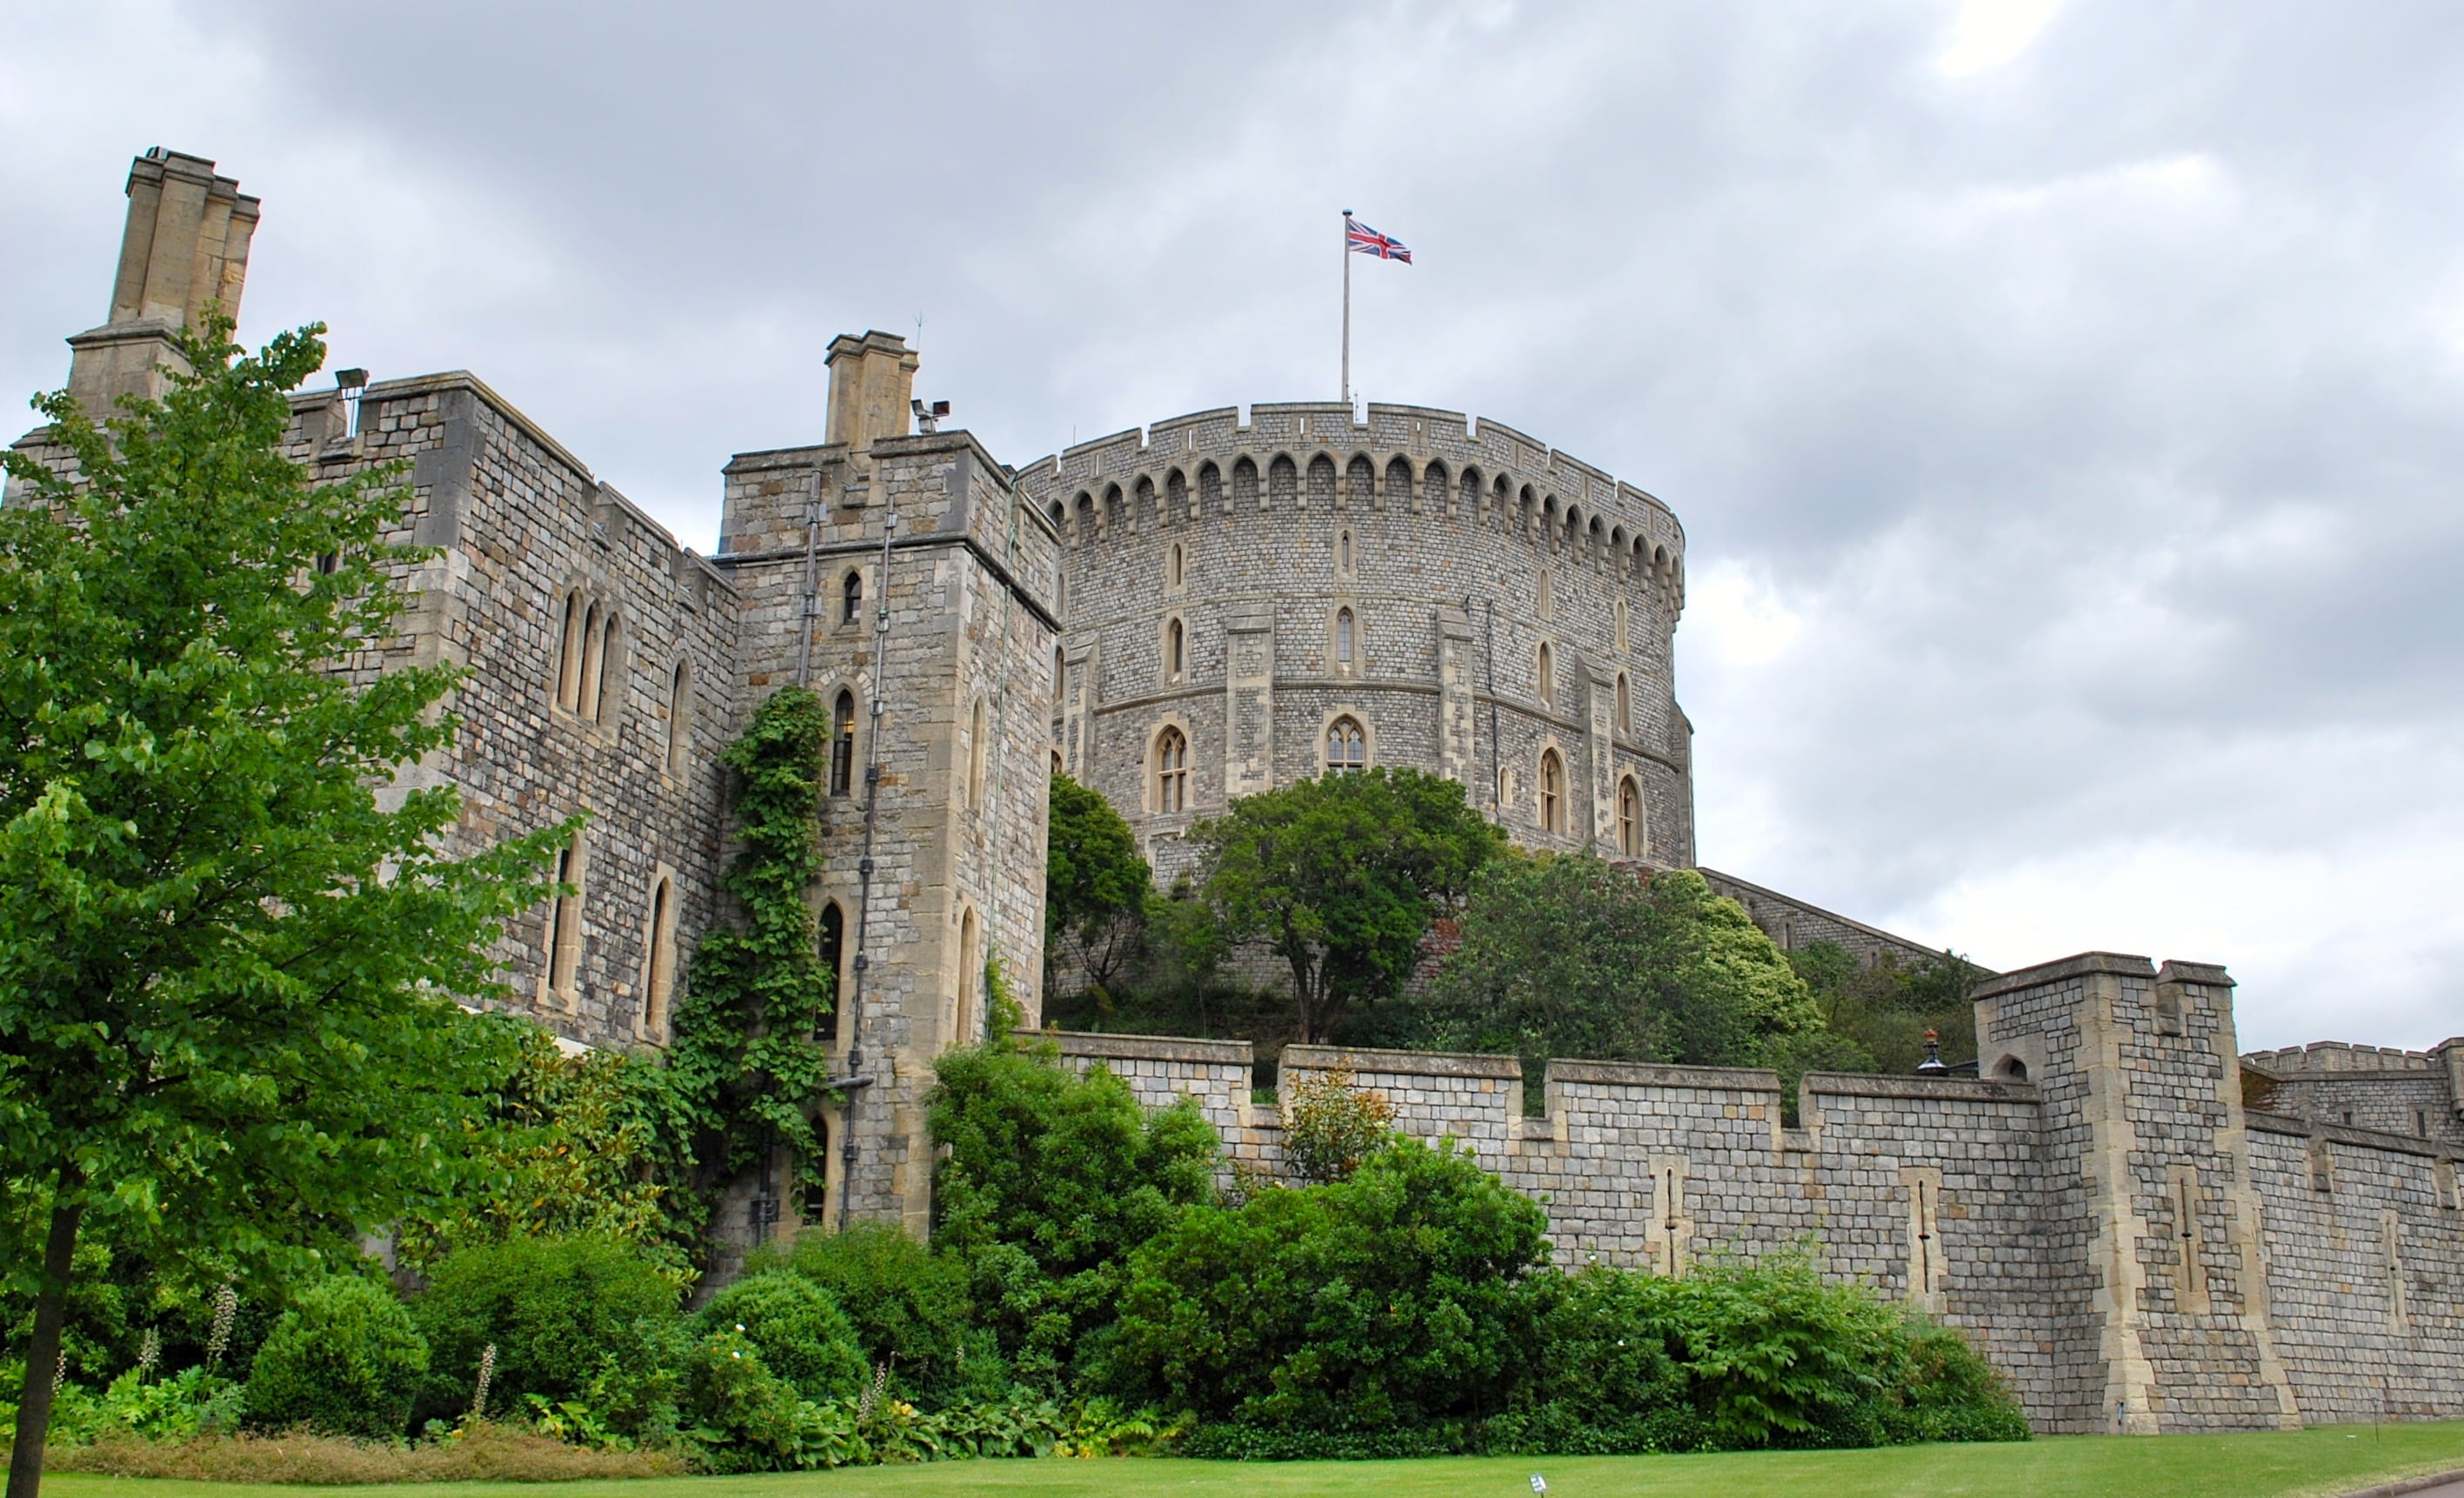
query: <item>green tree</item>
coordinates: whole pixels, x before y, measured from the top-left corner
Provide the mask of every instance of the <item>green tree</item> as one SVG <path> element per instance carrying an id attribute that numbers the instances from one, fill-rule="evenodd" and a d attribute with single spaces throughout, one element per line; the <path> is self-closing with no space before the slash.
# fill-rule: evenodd
<path id="1" fill-rule="evenodd" d="M 1669 870 L 1644 881 L 1594 856 L 1580 854 L 1502 858 L 1484 870 L 1458 920 L 1462 945 L 1447 960 L 1416 1016 L 1412 1040 L 1436 1047 L 1502 1051 L 1542 1061 L 1554 1057 L 1732 1066 L 1771 1064 L 1796 1036 L 1818 1033 L 1822 1024 L 1805 984 L 1735 902 L 1719 898 L 1692 870 Z"/>
<path id="2" fill-rule="evenodd" d="M 1819 940 L 1789 952 L 1788 958 L 1807 983 L 1831 1033 L 1856 1045 L 1861 1062 L 1835 1068 L 1910 1072 L 1925 1059 L 1925 1036 L 1929 1029 L 1939 1034 L 1940 1059 L 1949 1066 L 1974 1060 L 1976 1051 L 1973 1013 L 1969 995 L 1987 973 L 1950 951 L 1905 962 L 1888 951 L 1864 963 L 1837 943 Z"/>
<path id="3" fill-rule="evenodd" d="M 1108 989 L 1124 963 L 1138 953 L 1153 894 L 1151 867 L 1139 856 L 1130 826 L 1104 796 L 1060 771 L 1050 780 L 1045 905 L 1045 950 L 1048 980 L 1073 958 L 1082 977 L 1096 990 Z"/>
<path id="4" fill-rule="evenodd" d="M 929 1114 L 933 1142 L 947 1152 L 936 1173 L 935 1246 L 968 1265 L 978 1311 L 1022 1374 L 1038 1384 L 1054 1384 L 1076 1358 L 1082 1337 L 1110 1324 L 1128 1252 L 1172 1223 L 1186 1204 L 1212 1200 L 1221 1144 L 1192 1099 L 1149 1114 L 1122 1080 L 1100 1067 L 1082 1076 L 1064 1068 L 1049 1043 L 1032 1051 L 989 1046 L 945 1053 L 936 1063 Z"/>
<path id="5" fill-rule="evenodd" d="M 460 861 L 438 850 L 460 812 L 451 788 L 411 789 L 388 811 L 376 795 L 405 767 L 451 744 L 456 720 L 433 708 L 458 678 L 450 666 L 340 672 L 396 634 L 399 574 L 425 554 L 385 540 L 403 510 L 398 470 L 316 484 L 275 450 L 291 419 L 286 394 L 321 364 L 320 327 L 284 335 L 245 358 L 219 316 L 180 344 L 187 366 L 159 402 L 127 400 L 102 430 L 62 391 L 36 402 L 77 468 L 64 479 L 19 452 L 6 458 L 26 497 L 0 513 L 0 1175 L 8 1191 L 0 1260 L 35 1300 L 9 1498 L 35 1498 L 73 1254 L 89 1223 L 164 1264 L 207 1259 L 282 1278 L 355 1254 L 352 1237 L 451 1188 L 464 1121 L 513 1062 L 510 1026 L 470 1019 L 455 1005 L 499 994 L 492 947 L 506 918 L 540 898 L 558 826 Z"/>
<path id="6" fill-rule="evenodd" d="M 715 927 L 703 936 L 689 968 L 686 994 L 675 1009 L 668 1070 L 675 1108 L 664 1136 L 681 1143 L 668 1168 L 688 1181 L 695 1201 L 783 1146 L 794 1154 L 804 1191 L 819 1194 L 825 1168 L 813 1126 L 814 1111 L 826 1099 L 829 1055 L 819 1027 L 835 1002 L 835 975 L 820 958 L 817 915 L 806 895 L 822 872 L 820 807 L 829 713 L 815 693 L 793 685 L 770 694 L 722 760 L 735 774 L 734 827 L 740 850 L 721 881 L 742 913 L 741 925 Z"/>
<path id="7" fill-rule="evenodd" d="M 1204 848 L 1210 868 L 1204 892 L 1230 937 L 1265 939 L 1290 967 L 1298 1041 L 1326 1041 L 1351 1009 L 1393 997 L 1412 974 L 1432 918 L 1460 900 L 1480 869 L 1504 846 L 1503 834 L 1469 808 L 1460 783 L 1414 770 L 1380 768 L 1309 780 L 1234 802 L 1226 816 L 1199 824 L 1191 835 Z"/>
<path id="8" fill-rule="evenodd" d="M 598 1050 L 567 1055 L 544 1028 L 521 1025 L 519 1063 L 495 1089 L 487 1118 L 468 1121 L 466 1152 L 475 1167 L 454 1197 L 432 1213 L 406 1217 L 397 1223 L 396 1241 L 403 1263 L 421 1269 L 465 1247 L 532 1238 L 598 1237 L 629 1244 L 681 1285 L 693 1279 L 701 1202 L 666 1174 L 671 1157 L 670 1077 L 656 1053 Z"/>

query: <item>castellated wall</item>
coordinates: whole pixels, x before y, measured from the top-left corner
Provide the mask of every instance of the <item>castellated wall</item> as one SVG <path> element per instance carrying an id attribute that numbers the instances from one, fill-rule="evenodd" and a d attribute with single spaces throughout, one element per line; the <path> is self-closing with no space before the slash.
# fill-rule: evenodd
<path id="1" fill-rule="evenodd" d="M 1333 403 L 1205 411 L 1080 445 L 1021 470 L 1019 480 L 1064 536 L 1064 632 L 1052 735 L 1055 763 L 1102 791 L 1130 821 L 1164 884 L 1192 865 L 1185 830 L 1233 799 L 1315 775 L 1329 763 L 1329 728 L 1344 717 L 1360 726 L 1366 763 L 1415 767 L 1462 781 L 1473 801 L 1527 847 L 1582 848 L 1683 866 L 1694 859 L 1688 725 L 1674 699 L 1671 645 L 1683 596 L 1683 532 L 1659 499 L 1505 427 L 1422 408 L 1371 405 L 1365 424 Z M 1186 746 L 1186 782 L 1167 782 L 1168 734 Z M 1632 829 L 1620 815 L 1620 786 L 1632 782 Z"/>
<path id="2" fill-rule="evenodd" d="M 1339 1067 L 1393 1102 L 1405 1133 L 1457 1138 L 1504 1180 L 1545 1205 L 1556 1259 L 1683 1274 L 1707 1257 L 1807 1249 L 1821 1268 L 1961 1329 L 2012 1380 L 2036 1427 L 2048 1433 L 2263 1428 L 2373 1416 L 2384 1389 L 2390 1419 L 2464 1416 L 2464 1245 L 2453 1147 L 2241 1112 L 2232 1043 L 2231 979 L 2216 967 L 2092 953 L 1991 980 L 1977 1004 L 1983 1079 L 1815 1074 L 1802 1079 L 1799 1129 L 1783 1125 L 1778 1077 L 1770 1071 L 1556 1060 L 1546 1069 L 1542 1113 L 1525 1116 L 1523 1069 L 1515 1058 L 1287 1047 L 1280 1064 L 1286 1085 Z M 1248 1044 L 1106 1035 L 1059 1035 L 1067 1062 L 1111 1068 L 1151 1107 L 1194 1096 L 1236 1160 L 1280 1175 L 1283 1125 L 1275 1106 L 1253 1102 Z"/>
<path id="3" fill-rule="evenodd" d="M 2284 1116 L 2464 1146 L 2464 1038 L 2458 1036 L 2422 1052 L 2331 1042 L 2248 1054 L 2241 1058 L 2252 1107 Z"/>

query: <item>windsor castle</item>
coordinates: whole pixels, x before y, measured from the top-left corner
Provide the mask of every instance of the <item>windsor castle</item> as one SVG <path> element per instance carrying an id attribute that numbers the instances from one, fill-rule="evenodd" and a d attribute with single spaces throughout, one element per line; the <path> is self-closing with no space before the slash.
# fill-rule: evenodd
<path id="1" fill-rule="evenodd" d="M 717 753 L 770 690 L 807 684 L 831 711 L 823 878 L 809 893 L 841 984 L 837 1074 L 868 1079 L 825 1111 L 830 1191 L 803 1210 L 825 1230 L 845 1213 L 929 1228 L 932 1156 L 920 1107 L 935 1055 L 985 1033 L 987 958 L 999 956 L 1029 1022 L 1040 1022 L 1047 778 L 1062 768 L 1109 797 L 1164 881 L 1191 869 L 1187 829 L 1235 798 L 1353 765 L 1408 765 L 1451 778 L 1521 847 L 1598 849 L 1655 867 L 1696 866 L 1689 725 L 1675 696 L 1671 649 L 1685 595 L 1685 534 L 1661 498 L 1507 426 L 1425 407 L 1313 403 L 1229 407 L 1159 421 L 1014 467 L 966 433 L 913 420 L 914 353 L 877 331 L 832 341 L 823 439 L 739 452 L 723 464 L 719 549 L 699 557 L 471 372 L 341 380 L 295 398 L 287 452 L 319 478 L 402 462 L 410 489 L 397 539 L 435 550 L 405 582 L 413 606 L 364 667 L 446 660 L 464 668 L 458 740 L 403 779 L 460 790 L 464 851 L 588 810 L 560 867 L 568 887 L 504 942 L 521 1008 L 575 1046 L 659 1046 L 694 938 L 718 916 L 726 820 Z M 2241 1055 L 2223 968 L 2095 952 L 1991 978 L 1976 994 L 1976 1075 L 1808 1075 L 1792 1127 L 1771 1071 L 1558 1061 L 1530 1077 L 1514 1058 L 1287 1048 L 1286 1077 L 1342 1068 L 1392 1098 L 1406 1129 L 1456 1137 L 1548 1208 L 1557 1253 L 1681 1273 L 1699 1256 L 1815 1245 L 1822 1264 L 1964 1329 L 2013 1379 L 2039 1429 L 2158 1431 L 2464 1414 L 2464 1037 L 2422 1053 L 2337 1045 Z M 203 159 L 156 149 L 134 161 L 107 319 L 72 338 L 71 390 L 92 409 L 160 387 L 173 335 L 213 300 L 238 311 L 259 204 Z M 1063 1035 L 1071 1064 L 1111 1068 L 1155 1103 L 1196 1096 L 1236 1157 L 1277 1169 L 1282 1120 L 1252 1098 L 1247 1043 Z M 1783 894 L 1705 870 L 1784 946 L 1831 938 L 1866 957 L 1912 945 Z M 42 430 L 18 449 L 65 463 Z"/>

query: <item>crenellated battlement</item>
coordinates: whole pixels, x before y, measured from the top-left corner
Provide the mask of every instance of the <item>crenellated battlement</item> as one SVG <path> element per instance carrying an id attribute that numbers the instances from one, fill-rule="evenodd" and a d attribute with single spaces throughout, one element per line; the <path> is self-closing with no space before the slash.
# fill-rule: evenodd
<path id="1" fill-rule="evenodd" d="M 2357 1072 L 2397 1070 L 2427 1071 L 2444 1068 L 2448 1052 L 2464 1049 L 2464 1038 L 2458 1036 L 2424 1052 L 2339 1042 L 2316 1042 L 2309 1045 L 2246 1053 L 2242 1061 L 2286 1078 L 2302 1073 Z"/>
<path id="2" fill-rule="evenodd" d="M 1484 520 L 1532 541 L 1663 586 L 1682 607 L 1683 532 L 1671 509 L 1652 494 L 1504 425 L 1433 408 L 1371 403 L 1364 422 L 1342 403 L 1273 403 L 1193 412 L 1083 442 L 1020 469 L 1020 482 L 1072 542 L 1096 541 L 1177 521 L 1285 511 L 1392 510 L 1457 520 Z"/>

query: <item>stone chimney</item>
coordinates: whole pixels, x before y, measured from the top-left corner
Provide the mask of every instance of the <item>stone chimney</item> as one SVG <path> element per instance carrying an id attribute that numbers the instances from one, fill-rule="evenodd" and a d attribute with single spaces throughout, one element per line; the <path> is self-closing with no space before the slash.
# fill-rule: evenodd
<path id="1" fill-rule="evenodd" d="M 872 330 L 860 338 L 843 334 L 829 343 L 825 361 L 829 373 L 826 442 L 847 444 L 854 452 L 863 453 L 879 438 L 906 435 L 909 431 L 913 380 L 920 361 L 899 337 Z"/>
<path id="2" fill-rule="evenodd" d="M 108 321 L 72 339 L 71 393 L 99 420 L 120 394 L 160 395 L 163 369 L 179 363 L 169 339 L 175 332 L 199 325 L 207 304 L 218 301 L 225 312 L 236 319 L 244 286 L 250 244 L 259 217 L 259 199 L 238 193 L 236 180 L 216 175 L 213 161 L 155 147 L 134 160 L 126 187 L 129 206 Z"/>

